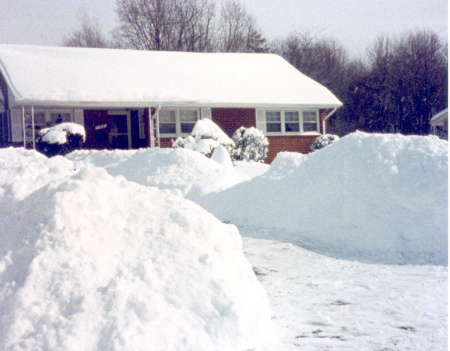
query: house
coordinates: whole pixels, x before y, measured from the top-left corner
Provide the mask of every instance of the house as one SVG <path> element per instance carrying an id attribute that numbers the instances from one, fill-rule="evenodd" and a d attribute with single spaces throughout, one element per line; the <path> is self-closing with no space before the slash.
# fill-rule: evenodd
<path id="1" fill-rule="evenodd" d="M 431 134 L 437 135 L 439 137 L 443 139 L 448 140 L 448 109 L 445 109 L 432 117 L 430 121 L 430 128 Z"/>
<path id="2" fill-rule="evenodd" d="M 126 50 L 31 46 L 21 45 L 0 45 L 0 84 L 5 110 L 0 121 L 3 125 L 1 138 L 4 144 L 16 146 L 34 147 L 34 137 L 39 129 L 59 123 L 71 121 L 83 125 L 86 131 L 85 148 L 100 149 L 130 149 L 153 146 L 171 147 L 173 139 L 189 134 L 197 120 L 201 118 L 210 118 L 230 136 L 237 128 L 254 126 L 264 131 L 270 142 L 268 163 L 281 151 L 309 152 L 309 146 L 318 135 L 326 132 L 327 120 L 342 104 L 328 89 L 304 75 L 278 55 L 268 54 L 162 52 Z"/>

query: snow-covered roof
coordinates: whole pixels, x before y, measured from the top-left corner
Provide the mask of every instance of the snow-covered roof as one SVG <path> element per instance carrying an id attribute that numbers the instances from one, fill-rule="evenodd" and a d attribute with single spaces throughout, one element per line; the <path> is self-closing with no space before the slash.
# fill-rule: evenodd
<path id="1" fill-rule="evenodd" d="M 447 118 L 448 120 L 448 109 L 446 109 L 442 111 L 433 116 L 431 120 L 430 121 L 431 124 L 435 124 L 440 122 L 438 121 L 442 121 L 446 119 Z"/>
<path id="2" fill-rule="evenodd" d="M 192 53 L 180 52 L 165 52 L 107 49 L 98 49 L 13 45 L 0 45 L 0 70 L 11 90 L 16 103 L 51 104 L 80 106 L 142 106 L 158 104 L 192 106 L 262 106 L 287 105 L 321 107 L 325 108 L 343 105 L 328 89 L 303 74 L 278 55 L 270 54 Z"/>

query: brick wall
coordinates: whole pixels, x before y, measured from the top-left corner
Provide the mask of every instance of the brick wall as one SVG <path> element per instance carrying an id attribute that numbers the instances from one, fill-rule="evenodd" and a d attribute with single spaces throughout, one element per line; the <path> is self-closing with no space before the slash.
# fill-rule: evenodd
<path id="1" fill-rule="evenodd" d="M 237 129 L 243 126 L 247 128 L 256 126 L 255 108 L 244 108 L 240 109 L 232 108 L 213 108 L 211 112 L 213 122 L 217 124 L 230 138 Z"/>
<path id="2" fill-rule="evenodd" d="M 177 137 L 173 137 L 171 138 L 160 138 L 160 147 L 163 148 L 171 148 L 172 146 L 172 139 L 173 141 L 177 139 Z"/>
<path id="3" fill-rule="evenodd" d="M 317 137 L 315 134 L 310 136 L 267 136 L 269 143 L 268 152 L 268 156 L 265 162 L 270 164 L 276 156 L 277 153 L 283 151 L 296 152 L 306 154 L 310 152 L 310 146 Z"/>

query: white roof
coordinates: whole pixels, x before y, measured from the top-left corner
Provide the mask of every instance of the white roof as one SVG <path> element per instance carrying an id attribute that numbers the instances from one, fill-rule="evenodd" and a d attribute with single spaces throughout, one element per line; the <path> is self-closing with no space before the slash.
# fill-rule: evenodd
<path id="1" fill-rule="evenodd" d="M 439 123 L 439 121 L 444 120 L 446 119 L 444 118 L 448 118 L 448 109 L 444 109 L 444 110 L 440 112 L 433 116 L 431 120 L 430 121 L 431 124 L 435 123 Z"/>
<path id="2" fill-rule="evenodd" d="M 248 54 L 165 52 L 111 49 L 98 49 L 13 45 L 0 45 L 0 69 L 8 84 L 17 103 L 108 106 L 142 106 L 158 104 L 169 104 L 189 106 L 251 106 L 294 105 L 322 107 L 335 107 L 343 105 L 328 89 L 301 73 L 281 57 L 273 54 Z"/>

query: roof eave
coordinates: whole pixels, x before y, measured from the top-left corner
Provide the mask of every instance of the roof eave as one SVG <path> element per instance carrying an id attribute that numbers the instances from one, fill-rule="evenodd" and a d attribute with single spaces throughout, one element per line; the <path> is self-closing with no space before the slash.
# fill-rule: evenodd
<path id="1" fill-rule="evenodd" d="M 125 101 L 121 102 L 117 101 L 61 101 L 43 100 L 21 99 L 15 99 L 14 106 L 30 106 L 78 108 L 86 109 L 87 108 L 135 108 L 152 107 L 160 105 L 166 107 L 195 107 L 226 108 L 302 108 L 327 109 L 338 108 L 342 106 L 342 103 L 325 103 L 321 104 L 317 103 L 265 103 L 241 102 L 237 103 L 229 102 L 192 101 L 181 101 L 177 102 L 169 101 Z"/>

